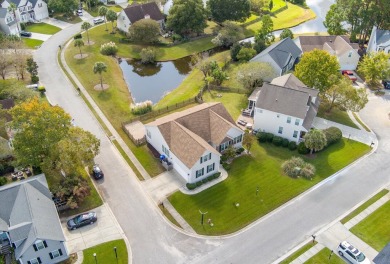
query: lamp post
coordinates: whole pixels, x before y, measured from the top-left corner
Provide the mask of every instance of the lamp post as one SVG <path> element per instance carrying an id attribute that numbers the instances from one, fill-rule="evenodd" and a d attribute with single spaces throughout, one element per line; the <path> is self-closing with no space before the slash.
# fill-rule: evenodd
<path id="1" fill-rule="evenodd" d="M 203 227 L 204 219 L 204 215 L 208 213 L 209 212 L 201 212 L 199 209 L 199 211 L 201 215 L 201 224 Z"/>
<path id="2" fill-rule="evenodd" d="M 117 248 L 117 247 L 114 247 L 115 256 L 116 258 L 116 262 L 118 263 Z"/>
<path id="3" fill-rule="evenodd" d="M 95 260 L 95 264 L 97 264 L 97 255 L 98 254 L 94 253 L 93 254 Z"/>

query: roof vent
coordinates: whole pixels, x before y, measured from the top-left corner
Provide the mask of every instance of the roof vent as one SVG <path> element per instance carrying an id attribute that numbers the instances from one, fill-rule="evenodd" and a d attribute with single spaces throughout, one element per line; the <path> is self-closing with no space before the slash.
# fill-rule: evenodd
<path id="1" fill-rule="evenodd" d="M 278 101 L 278 99 L 274 100 L 277 101 Z"/>

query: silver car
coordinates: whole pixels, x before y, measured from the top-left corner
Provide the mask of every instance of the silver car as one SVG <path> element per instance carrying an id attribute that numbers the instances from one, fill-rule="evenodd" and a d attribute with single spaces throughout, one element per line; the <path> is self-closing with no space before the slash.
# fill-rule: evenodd
<path id="1" fill-rule="evenodd" d="M 369 264 L 371 263 L 363 253 L 346 241 L 344 241 L 340 243 L 338 247 L 338 252 L 340 256 L 345 258 L 346 259 L 351 263 L 356 264 Z"/>

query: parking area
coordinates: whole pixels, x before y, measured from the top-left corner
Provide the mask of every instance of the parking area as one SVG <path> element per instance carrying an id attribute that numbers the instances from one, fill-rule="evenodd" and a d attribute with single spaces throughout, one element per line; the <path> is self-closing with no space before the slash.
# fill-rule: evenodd
<path id="1" fill-rule="evenodd" d="M 123 238 L 122 233 L 123 233 L 119 225 L 106 204 L 92 210 L 97 213 L 98 218 L 97 222 L 91 225 L 85 226 L 75 230 L 69 231 L 66 226 L 66 221 L 72 217 L 70 217 L 61 219 L 61 222 L 66 240 L 66 245 L 70 253 L 74 253 L 99 244 L 109 241 Z"/>

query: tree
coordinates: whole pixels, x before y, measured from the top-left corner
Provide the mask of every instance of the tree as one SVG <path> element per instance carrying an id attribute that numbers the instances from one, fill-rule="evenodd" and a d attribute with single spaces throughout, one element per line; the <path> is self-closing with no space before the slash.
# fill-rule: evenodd
<path id="1" fill-rule="evenodd" d="M 202 33 L 207 26 L 206 20 L 207 20 L 206 12 L 203 6 L 203 0 L 175 0 L 167 18 L 167 27 L 172 30 L 178 34 L 182 34 L 186 35 L 192 33 Z"/>
<path id="2" fill-rule="evenodd" d="M 13 107 L 10 111 L 13 119 L 11 123 L 11 128 L 18 132 L 14 136 L 13 142 L 15 154 L 19 164 L 24 166 L 29 165 L 39 167 L 46 157 L 48 157 L 51 150 L 55 148 L 56 144 L 68 134 L 68 131 L 71 126 L 71 117 L 61 108 L 57 106 L 52 106 L 44 101 L 42 102 L 36 97 Z"/>
<path id="3" fill-rule="evenodd" d="M 16 14 L 17 8 L 16 4 L 12 2 L 10 2 L 9 7 L 8 5 L 7 11 L 13 14 L 13 17 L 15 20 L 18 32 L 20 33 L 20 30 L 19 25 L 18 18 Z"/>
<path id="4" fill-rule="evenodd" d="M 225 149 L 225 152 L 224 150 L 223 155 L 227 158 L 225 159 L 229 160 L 235 157 L 236 155 L 236 150 L 231 144 L 230 147 L 229 145 L 227 149 Z"/>
<path id="5" fill-rule="evenodd" d="M 288 37 L 291 39 L 295 38 L 294 37 L 294 36 L 291 30 L 287 28 L 285 30 L 284 28 L 280 35 L 280 39 L 284 39 Z"/>
<path id="6" fill-rule="evenodd" d="M 150 19 L 141 19 L 133 24 L 129 29 L 129 34 L 132 41 L 144 43 L 153 43 L 158 41 L 160 31 L 160 27 L 158 23 L 154 20 Z"/>
<path id="7" fill-rule="evenodd" d="M 230 56 L 233 62 L 234 61 L 238 61 L 238 60 L 237 56 L 240 51 L 242 47 L 240 43 L 237 42 L 233 44 L 230 48 Z"/>
<path id="8" fill-rule="evenodd" d="M 270 16 L 269 15 L 265 15 L 261 18 L 261 22 L 262 26 L 261 27 L 255 36 L 255 42 L 262 41 L 267 45 L 269 45 L 273 42 L 275 38 L 273 34 L 272 35 L 273 29 L 273 22 Z"/>
<path id="9" fill-rule="evenodd" d="M 247 130 L 246 129 L 243 140 L 243 145 L 246 147 L 248 155 L 250 152 L 250 150 L 252 146 L 256 141 L 256 137 L 252 133 Z"/>
<path id="10" fill-rule="evenodd" d="M 260 14 L 262 11 L 263 6 L 264 8 L 264 0 L 250 0 L 251 11 L 257 14 Z"/>
<path id="11" fill-rule="evenodd" d="M 331 5 L 329 10 L 323 23 L 326 28 L 327 28 L 327 32 L 331 35 L 343 35 L 347 32 L 346 31 L 342 26 L 343 19 L 343 15 L 337 10 L 337 6 L 338 5 L 335 4 Z"/>
<path id="12" fill-rule="evenodd" d="M 38 75 L 38 66 L 36 62 L 34 61 L 32 57 L 31 57 L 27 59 L 27 65 L 26 69 L 30 74 L 33 81 L 33 79 L 35 78 L 33 77 Z"/>
<path id="13" fill-rule="evenodd" d="M 299 63 L 295 67 L 295 73 L 296 77 L 302 81 L 306 85 L 313 88 L 318 89 L 320 93 L 324 93 L 328 89 L 336 82 L 338 78 L 333 78 L 340 76 L 340 66 L 337 60 L 336 56 L 330 55 L 327 51 L 315 49 L 309 52 L 304 53 Z"/>
<path id="14" fill-rule="evenodd" d="M 253 58 L 256 54 L 256 51 L 252 48 L 250 48 L 242 47 L 237 56 L 237 59 L 241 62 L 246 62 Z"/>
<path id="15" fill-rule="evenodd" d="M 242 27 L 236 24 L 229 21 L 223 22 L 223 26 L 216 37 L 211 40 L 215 45 L 220 46 L 229 47 L 233 45 L 233 43 L 237 42 L 245 37 Z"/>
<path id="16" fill-rule="evenodd" d="M 367 93 L 366 93 L 365 89 L 356 89 L 352 86 L 352 82 L 346 77 L 345 78 L 341 78 L 338 82 L 333 85 L 325 92 L 324 97 L 326 100 L 328 105 L 327 112 L 329 112 L 336 106 L 340 108 L 352 111 L 357 112 L 364 108 L 368 101 Z"/>
<path id="17" fill-rule="evenodd" d="M 214 82 L 217 86 L 221 85 L 224 80 L 228 79 L 227 73 L 223 71 L 215 61 L 214 62 L 211 66 L 211 72 L 210 76 L 212 77 L 212 82 Z"/>
<path id="18" fill-rule="evenodd" d="M 271 0 L 269 3 L 269 10 L 270 12 L 273 8 L 273 0 Z"/>
<path id="19" fill-rule="evenodd" d="M 12 62 L 12 58 L 10 54 L 5 50 L 0 50 L 0 75 L 4 81 L 7 73 L 7 71 Z M 4 51 L 6 52 L 1 52 Z"/>
<path id="20" fill-rule="evenodd" d="M 304 139 L 305 146 L 309 149 L 310 149 L 310 155 L 314 152 L 312 151 L 317 151 L 315 152 L 322 150 L 326 145 L 327 144 L 326 137 L 323 131 L 316 129 L 312 129 L 307 133 L 305 134 Z"/>
<path id="21" fill-rule="evenodd" d="M 108 31 L 107 24 L 106 15 L 108 11 L 108 8 L 105 6 L 100 6 L 98 10 L 98 12 L 99 16 L 103 16 L 104 18 L 104 22 L 106 27 L 106 31 Z"/>
<path id="22" fill-rule="evenodd" d="M 102 90 L 103 90 L 103 82 L 102 73 L 107 71 L 107 67 L 105 63 L 101 62 L 96 62 L 93 68 L 93 70 L 94 74 L 98 73 L 100 76 L 100 82 Z"/>
<path id="23" fill-rule="evenodd" d="M 59 198 L 62 200 L 67 201 L 67 204 L 71 210 L 77 208 L 90 193 L 90 188 L 88 182 L 81 177 L 74 174 L 70 174 L 72 175 L 68 175 L 62 179 L 59 185 L 53 188 L 53 192 L 55 193 L 55 197 Z"/>
<path id="24" fill-rule="evenodd" d="M 106 19 L 112 23 L 112 33 L 115 33 L 114 28 L 114 23 L 117 19 L 117 15 L 116 12 L 110 9 L 109 9 L 106 14 Z"/>
<path id="25" fill-rule="evenodd" d="M 29 100 L 35 96 L 36 96 L 36 93 L 31 89 L 26 89 L 25 84 L 23 81 L 19 81 L 14 79 L 9 79 L 11 80 L 4 80 L 0 81 L 0 99 L 4 99 L 11 98 L 15 100 L 17 102 L 23 102 Z"/>
<path id="26" fill-rule="evenodd" d="M 28 55 L 26 55 L 24 51 L 19 50 L 14 54 L 13 58 L 13 62 L 17 76 L 17 77 L 19 80 L 19 76 L 23 81 L 25 76 L 27 65 L 27 61 Z"/>
<path id="27" fill-rule="evenodd" d="M 381 52 L 377 52 L 366 54 L 360 62 L 359 61 L 358 71 L 362 73 L 365 77 L 366 81 L 369 85 L 376 86 L 378 85 L 380 80 L 390 77 L 390 54 L 387 54 L 382 51 Z"/>
<path id="28" fill-rule="evenodd" d="M 277 76 L 273 68 L 270 64 L 261 62 L 247 62 L 249 63 L 242 64 L 237 67 L 237 77 L 238 81 L 242 84 L 245 89 L 252 91 L 256 87 L 260 87 L 265 79 L 271 79 Z"/>
<path id="29" fill-rule="evenodd" d="M 81 24 L 81 29 L 85 31 L 86 31 L 87 35 L 87 40 L 89 45 L 90 40 L 89 39 L 89 35 L 88 30 L 93 26 L 88 22 L 83 22 L 82 26 Z"/>
<path id="30" fill-rule="evenodd" d="M 57 13 L 64 13 L 68 16 L 71 16 L 76 9 L 77 9 L 79 5 L 79 1 L 77 0 L 51 0 L 49 1 L 48 2 L 48 9 L 53 11 Z"/>
<path id="31" fill-rule="evenodd" d="M 212 19 L 217 23 L 221 23 L 227 20 L 244 22 L 243 21 L 250 17 L 250 0 L 210 0 L 207 2 L 207 6 L 210 11 Z"/>
<path id="32" fill-rule="evenodd" d="M 80 52 L 80 56 L 82 59 L 82 52 L 81 47 L 84 46 L 84 43 L 82 39 L 78 39 L 74 40 L 74 47 L 78 47 Z"/>

